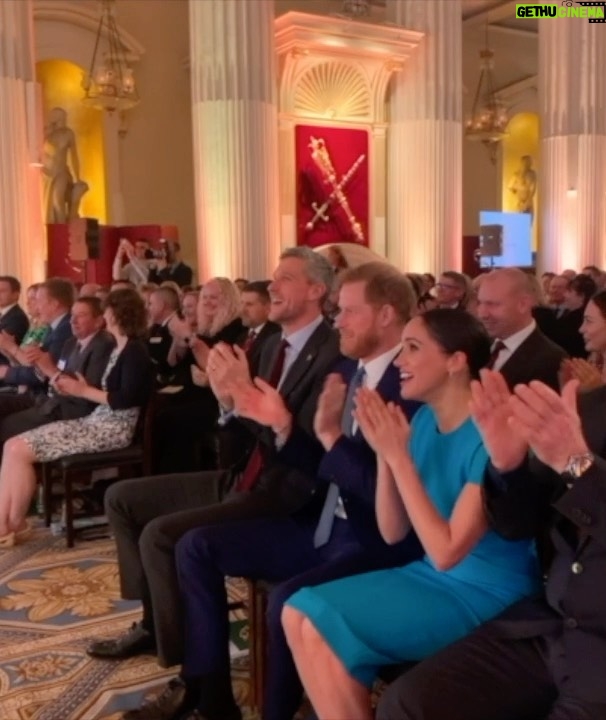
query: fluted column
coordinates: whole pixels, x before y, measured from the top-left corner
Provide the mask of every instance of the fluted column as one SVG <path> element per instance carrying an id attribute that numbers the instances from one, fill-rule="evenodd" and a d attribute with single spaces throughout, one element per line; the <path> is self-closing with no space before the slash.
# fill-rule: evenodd
<path id="1" fill-rule="evenodd" d="M 603 24 L 589 23 L 586 18 L 539 20 L 539 88 L 541 143 L 540 191 L 540 220 L 539 263 L 541 270 L 561 271 L 567 268 L 579 269 L 588 264 L 596 264 L 602 267 L 606 264 L 605 214 L 606 210 L 606 90 L 603 73 L 606 62 L 606 37 Z"/>
<path id="2" fill-rule="evenodd" d="M 279 230 L 278 131 L 273 0 L 190 0 L 190 40 L 194 145 L 194 166 L 197 216 L 198 254 L 201 279 L 214 275 L 260 279 L 267 277 L 277 260 L 280 251 Z"/>
<path id="3" fill-rule="evenodd" d="M 405 271 L 438 273 L 446 269 L 460 269 L 462 261 L 462 19 L 461 0 L 387 0 L 387 14 L 389 20 L 408 29 L 425 33 L 424 40 L 407 63 L 403 71 L 395 76 L 390 103 L 390 125 L 388 134 L 387 219 L 387 255 L 392 262 Z"/>
<path id="4" fill-rule="evenodd" d="M 44 233 L 40 185 L 40 171 L 30 163 L 37 158 L 39 149 L 34 146 L 38 139 L 33 131 L 36 126 L 35 105 L 31 100 L 35 97 L 33 53 L 33 22 L 31 0 L 0 0 L 0 273 L 17 276 L 25 285 L 44 279 Z"/>

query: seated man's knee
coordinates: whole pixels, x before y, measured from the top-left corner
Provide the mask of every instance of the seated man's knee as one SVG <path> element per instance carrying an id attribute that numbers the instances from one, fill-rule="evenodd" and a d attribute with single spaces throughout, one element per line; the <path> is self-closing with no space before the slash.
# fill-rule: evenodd
<path id="1" fill-rule="evenodd" d="M 417 696 L 419 691 L 418 687 L 407 679 L 406 673 L 387 687 L 380 697 L 376 713 L 376 720 L 431 720 L 424 715 Z"/>

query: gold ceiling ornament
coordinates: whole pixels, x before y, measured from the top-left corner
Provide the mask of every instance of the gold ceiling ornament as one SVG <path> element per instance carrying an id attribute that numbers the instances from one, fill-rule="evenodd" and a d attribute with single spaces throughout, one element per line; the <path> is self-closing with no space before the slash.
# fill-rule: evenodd
<path id="1" fill-rule="evenodd" d="M 121 112 L 131 109 L 138 104 L 140 100 L 137 91 L 133 71 L 127 60 L 125 49 L 120 37 L 115 18 L 115 0 L 101 0 L 101 15 L 97 31 L 93 53 L 88 73 L 83 79 L 83 87 L 85 95 L 82 101 L 87 106 L 112 113 L 117 110 Z"/>
<path id="2" fill-rule="evenodd" d="M 486 47 L 480 51 L 480 73 L 471 111 L 465 122 L 465 137 L 469 140 L 482 142 L 490 152 L 491 161 L 495 163 L 499 144 L 507 134 L 506 130 L 509 120 L 507 109 L 496 94 L 493 74 L 494 66 L 494 52 L 488 48 L 488 44 L 486 41 Z"/>

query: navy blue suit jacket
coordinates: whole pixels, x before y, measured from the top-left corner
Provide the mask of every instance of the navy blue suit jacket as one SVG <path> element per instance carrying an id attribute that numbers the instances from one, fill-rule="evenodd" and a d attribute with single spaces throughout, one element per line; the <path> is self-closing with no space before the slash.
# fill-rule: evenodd
<path id="1" fill-rule="evenodd" d="M 71 325 L 70 323 L 71 317 L 68 312 L 61 320 L 55 329 L 51 329 L 47 334 L 42 345 L 42 350 L 48 352 L 55 363 L 59 361 L 63 347 L 66 342 L 72 335 Z M 46 387 L 47 382 L 46 379 L 41 380 L 34 368 L 29 366 L 19 366 L 9 368 L 4 379 L 5 384 L 12 385 L 25 385 L 31 390 L 38 392 L 43 391 Z"/>
<path id="2" fill-rule="evenodd" d="M 412 539 L 408 537 L 396 544 L 388 545 L 381 536 L 377 523 L 375 509 L 376 479 L 376 456 L 365 440 L 361 432 L 357 430 L 353 437 L 342 436 L 322 458 L 317 473 L 317 490 L 311 503 L 303 512 L 312 522 L 318 520 L 329 483 L 335 483 L 340 489 L 340 493 L 349 521 L 358 541 L 364 548 L 378 554 L 382 561 L 410 560 Z M 420 404 L 403 400 L 400 394 L 399 370 L 390 363 L 376 389 L 383 399 L 399 404 L 410 421 Z M 294 431 L 280 454 L 285 461 L 301 465 L 310 454 L 306 444 L 310 441 L 303 434 Z M 344 358 L 338 362 L 333 371 L 342 375 L 344 382 L 348 384 L 359 366 L 357 361 Z M 419 556 L 422 551 L 419 544 Z"/>
<path id="3" fill-rule="evenodd" d="M 17 344 L 20 344 L 29 327 L 29 320 L 26 314 L 19 305 L 15 305 L 0 318 L 0 331 L 4 331 L 13 336 Z M 8 364 L 8 359 L 2 354 L 0 354 L 0 364 Z"/>

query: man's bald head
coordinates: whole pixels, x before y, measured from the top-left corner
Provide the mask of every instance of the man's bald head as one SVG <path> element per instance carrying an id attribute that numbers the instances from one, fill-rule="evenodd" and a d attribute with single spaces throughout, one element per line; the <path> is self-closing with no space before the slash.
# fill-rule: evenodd
<path id="1" fill-rule="evenodd" d="M 532 323 L 532 309 L 535 303 L 535 298 L 530 278 L 521 270 L 514 268 L 505 268 L 497 270 L 485 275 L 478 292 L 478 307 L 477 314 L 491 337 L 504 340 L 523 329 Z"/>

